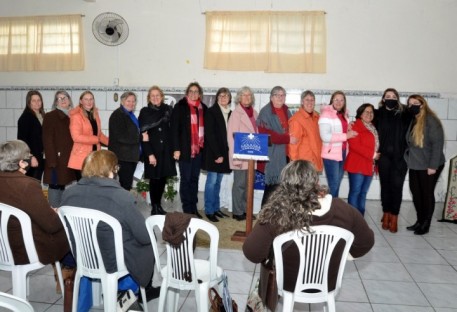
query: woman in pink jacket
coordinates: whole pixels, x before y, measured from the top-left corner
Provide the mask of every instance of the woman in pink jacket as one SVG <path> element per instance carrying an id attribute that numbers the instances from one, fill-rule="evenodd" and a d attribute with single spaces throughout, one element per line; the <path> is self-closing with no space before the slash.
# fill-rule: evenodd
<path id="1" fill-rule="evenodd" d="M 245 220 L 246 206 L 246 188 L 247 182 L 248 160 L 238 160 L 233 158 L 234 150 L 234 138 L 233 136 L 235 132 L 254 133 L 258 132 L 256 124 L 256 121 L 258 114 L 253 108 L 255 101 L 254 95 L 252 91 L 249 87 L 245 86 L 240 89 L 236 95 L 235 102 L 236 106 L 228 121 L 227 128 L 227 135 L 229 150 L 229 159 L 230 167 L 233 171 L 234 177 L 232 192 L 232 206 L 233 218 L 239 221 Z"/>
<path id="2" fill-rule="evenodd" d="M 334 198 L 339 197 L 339 190 L 344 171 L 343 166 L 346 156 L 347 140 L 358 135 L 355 131 L 349 130 L 349 126 L 348 113 L 346 109 L 346 99 L 345 94 L 341 91 L 336 91 L 331 95 L 330 104 L 321 108 L 321 114 L 319 120 L 319 126 L 320 136 L 322 140 L 322 150 L 321 155 L 323 159 L 325 172 L 327 179 L 330 193 Z"/>
<path id="3" fill-rule="evenodd" d="M 78 179 L 79 180 L 81 176 L 80 171 L 81 171 L 83 162 L 87 155 L 93 151 L 100 150 L 102 144 L 106 146 L 108 145 L 108 137 L 104 135 L 101 129 L 101 124 L 97 108 L 95 107 L 94 94 L 90 91 L 84 91 L 80 97 L 80 103 L 78 107 L 70 111 L 70 131 L 72 139 L 74 143 L 69 160 L 68 167 L 76 170 Z"/>

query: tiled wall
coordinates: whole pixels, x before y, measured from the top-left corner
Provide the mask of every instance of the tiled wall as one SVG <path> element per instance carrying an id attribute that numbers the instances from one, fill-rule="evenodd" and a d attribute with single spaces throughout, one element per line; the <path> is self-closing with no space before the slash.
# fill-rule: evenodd
<path id="1" fill-rule="evenodd" d="M 43 96 L 45 111 L 50 111 L 55 91 L 62 88 L 69 92 L 76 106 L 79 101 L 79 96 L 84 90 L 89 89 L 94 93 L 96 104 L 100 111 L 103 131 L 107 134 L 108 120 L 111 112 L 119 106 L 119 102 L 113 101 L 116 93 L 119 97 L 125 91 L 135 91 L 138 98 L 136 110 L 137 115 L 140 109 L 146 104 L 147 88 L 142 87 L 125 89 L 121 88 L 117 89 L 110 87 L 77 87 L 47 87 L 38 89 Z M 27 91 L 33 88 L 20 86 L 18 87 L 0 87 L 0 141 L 15 139 L 17 134 L 17 121 L 24 108 Z M 444 127 L 446 140 L 445 149 L 446 161 L 457 154 L 457 98 L 445 98 L 436 93 L 422 93 L 427 99 L 431 107 L 442 121 Z M 346 91 L 348 108 L 352 119 L 358 106 L 367 102 L 372 103 L 376 107 L 383 92 L 372 91 Z M 255 96 L 255 108 L 258 112 L 269 100 L 269 89 L 253 89 Z M 448 169 L 446 165 L 435 192 L 438 201 L 444 201 L 446 190 Z M 164 88 L 167 101 L 173 103 L 181 98 L 184 92 L 184 88 Z M 287 97 L 286 102 L 292 109 L 297 107 L 300 101 L 300 94 L 302 90 L 287 90 Z M 313 90 L 316 94 L 316 110 L 321 103 L 328 103 L 332 90 Z M 375 176 L 368 194 L 369 199 L 380 199 L 379 179 Z M 209 104 L 214 102 L 214 95 L 218 89 L 215 88 L 205 88 L 204 102 Z M 347 197 L 348 191 L 348 183 L 346 175 L 340 190 L 340 197 Z M 403 189 L 404 199 L 410 200 L 411 196 L 409 190 L 408 181 L 406 181 Z M 402 93 L 400 102 L 405 103 L 409 94 Z M 203 174 L 200 183 L 200 189 L 204 188 L 205 177 Z M 231 89 L 234 98 L 237 89 Z M 325 183 L 325 176 L 322 176 L 322 182 Z"/>

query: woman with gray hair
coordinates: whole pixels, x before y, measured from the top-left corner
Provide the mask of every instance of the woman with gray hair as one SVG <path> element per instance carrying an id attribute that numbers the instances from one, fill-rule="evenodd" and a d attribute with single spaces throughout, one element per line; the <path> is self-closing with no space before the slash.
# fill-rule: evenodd
<path id="1" fill-rule="evenodd" d="M 109 119 L 109 142 L 108 149 L 114 152 L 119 160 L 120 169 L 118 173 L 121 186 L 128 191 L 132 188 L 134 173 L 141 154 L 140 145 L 140 133 L 139 122 L 134 113 L 137 100 L 136 94 L 129 91 L 123 93 L 121 96 L 121 103 L 120 107 L 113 111 Z"/>
<path id="2" fill-rule="evenodd" d="M 77 179 L 73 169 L 67 167 L 73 143 L 69 128 L 70 121 L 69 116 L 69 110 L 74 107 L 70 95 L 64 90 L 60 90 L 55 93 L 52 111 L 45 114 L 43 122 L 43 142 L 44 152 L 46 159 L 43 182 L 48 185 L 48 201 L 52 207 L 60 207 L 61 198 L 66 186 Z"/>
<path id="3" fill-rule="evenodd" d="M 33 237 L 40 262 L 44 264 L 50 264 L 65 257 L 63 264 L 67 266 L 74 266 L 74 261 L 69 252 L 69 247 L 67 237 L 58 215 L 54 209 L 52 209 L 43 194 L 41 185 L 39 181 L 25 175 L 27 169 L 30 165 L 30 150 L 26 143 L 20 140 L 4 142 L 0 146 L 0 202 L 14 207 L 25 212 L 30 217 L 31 221 Z M 8 235 L 12 249 L 14 261 L 16 265 L 21 265 L 29 263 L 22 235 L 22 231 L 19 221 L 14 218 L 10 219 L 7 227 L 8 231 Z"/>
<path id="4" fill-rule="evenodd" d="M 237 93 L 235 99 L 236 106 L 231 115 L 228 121 L 227 128 L 227 138 L 229 150 L 229 161 L 230 167 L 233 171 L 232 205 L 233 218 L 239 221 L 245 220 L 246 208 L 246 188 L 247 182 L 248 160 L 233 159 L 234 149 L 234 132 L 254 133 L 258 133 L 256 121 L 258 115 L 253 106 L 255 102 L 254 94 L 250 88 L 244 85 Z"/>

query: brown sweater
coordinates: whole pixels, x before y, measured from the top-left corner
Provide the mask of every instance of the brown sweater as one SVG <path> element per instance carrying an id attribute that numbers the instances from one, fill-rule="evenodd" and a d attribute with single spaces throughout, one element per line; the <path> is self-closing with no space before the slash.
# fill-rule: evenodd
<path id="1" fill-rule="evenodd" d="M 57 213 L 52 209 L 43 194 L 41 186 L 38 180 L 27 176 L 19 172 L 0 172 L 0 202 L 10 205 L 23 211 L 29 215 L 32 225 L 32 233 L 40 262 L 44 264 L 49 264 L 61 259 L 65 254 L 69 252 L 69 246 L 66 234 Z M 11 218 L 8 224 L 8 233 L 15 264 L 28 264 L 29 260 L 26 253 L 20 225 L 16 218 Z"/>
<path id="2" fill-rule="evenodd" d="M 350 249 L 350 254 L 355 258 L 363 256 L 371 249 L 374 244 L 374 234 L 360 213 L 341 199 L 336 198 L 332 200 L 329 211 L 324 214 L 319 216 L 313 215 L 312 225 L 331 225 L 340 227 L 351 231 L 354 235 L 354 241 Z M 275 236 L 275 232 L 272 224 L 263 224 L 257 223 L 250 234 L 245 241 L 243 247 L 243 251 L 246 258 L 255 263 L 260 263 L 268 257 Z M 295 290 L 296 278 L 298 273 L 299 259 L 298 250 L 295 243 L 285 250 L 283 255 L 284 267 L 284 288 L 287 292 Z M 329 289 L 330 291 L 335 289 L 339 263 L 344 245 L 336 245 L 334 256 L 331 260 L 329 271 Z"/>

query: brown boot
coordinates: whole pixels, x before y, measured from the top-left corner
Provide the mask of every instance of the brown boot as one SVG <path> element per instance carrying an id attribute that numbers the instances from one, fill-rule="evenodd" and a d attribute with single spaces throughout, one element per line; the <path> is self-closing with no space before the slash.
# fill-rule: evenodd
<path id="1" fill-rule="evenodd" d="M 387 212 L 387 213 L 385 212 L 383 216 L 382 223 L 382 229 L 387 230 L 389 229 L 390 225 L 391 214 Z"/>
<path id="2" fill-rule="evenodd" d="M 396 233 L 398 230 L 398 224 L 397 226 L 398 219 L 398 215 L 395 215 L 391 214 L 390 217 L 390 227 L 389 229 L 391 233 Z"/>
<path id="3" fill-rule="evenodd" d="M 72 268 L 64 266 L 63 266 L 61 270 L 62 271 L 62 275 L 63 281 L 64 281 L 68 279 L 74 280 L 75 271 L 76 273 L 76 268 Z"/>

